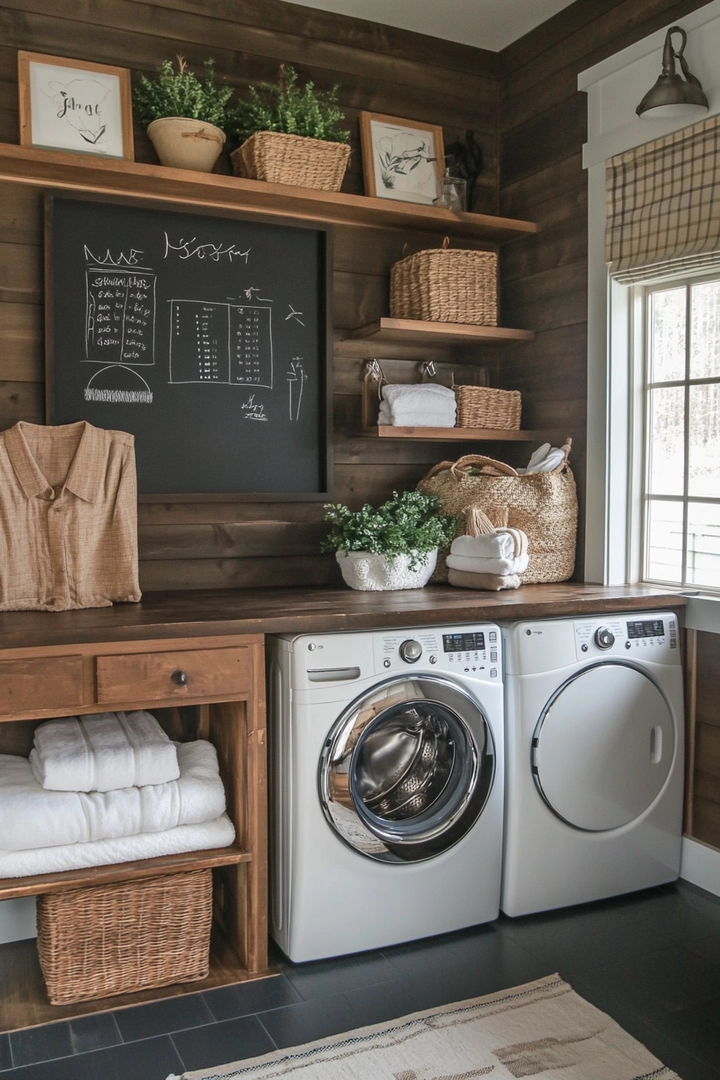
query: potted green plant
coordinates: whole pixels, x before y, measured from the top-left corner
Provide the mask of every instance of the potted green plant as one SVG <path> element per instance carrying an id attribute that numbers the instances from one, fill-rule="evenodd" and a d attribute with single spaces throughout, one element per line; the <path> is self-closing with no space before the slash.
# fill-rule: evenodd
<path id="1" fill-rule="evenodd" d="M 435 569 L 438 546 L 451 543 L 457 528 L 456 518 L 442 513 L 439 497 L 406 490 L 400 494 L 394 491 L 392 497 L 376 509 L 367 504 L 355 513 L 342 504 L 326 504 L 324 520 L 332 526 L 322 545 L 323 551 L 334 551 L 344 580 L 352 589 L 373 591 L 418 588 L 426 584 Z"/>
<path id="2" fill-rule="evenodd" d="M 292 66 L 282 64 L 277 83 L 262 82 L 248 89 L 248 99 L 239 103 L 231 112 L 228 124 L 228 135 L 239 147 L 230 155 L 236 175 L 247 178 L 335 191 L 340 189 L 350 153 L 349 132 L 339 127 L 344 117 L 337 103 L 337 86 L 326 92 L 317 90 L 311 80 L 299 86 L 297 73 Z"/>
<path id="3" fill-rule="evenodd" d="M 177 70 L 168 59 L 160 65 L 152 78 L 141 74 L 133 91 L 133 106 L 136 119 L 147 126 L 147 131 L 162 165 L 208 172 L 212 170 L 226 140 L 225 127 L 229 112 L 228 102 L 233 92 L 232 87 L 217 84 L 215 79 L 214 60 L 209 59 L 204 62 L 202 74 L 197 75 L 189 69 L 184 58 L 177 56 Z"/>

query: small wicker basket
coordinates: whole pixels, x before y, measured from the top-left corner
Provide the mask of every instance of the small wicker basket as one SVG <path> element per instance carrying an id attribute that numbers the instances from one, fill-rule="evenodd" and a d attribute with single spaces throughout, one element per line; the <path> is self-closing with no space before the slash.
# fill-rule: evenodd
<path id="1" fill-rule="evenodd" d="M 245 141 L 230 155 L 235 175 L 245 178 L 319 190 L 340 191 L 350 154 L 350 145 L 277 132 L 257 132 Z"/>
<path id="2" fill-rule="evenodd" d="M 209 868 L 116 884 L 86 887 L 39 895 L 37 904 L 38 954 L 51 1005 L 60 1005 L 206 978 L 209 968 L 209 949 L 212 914 L 212 873 Z"/>
<path id="3" fill-rule="evenodd" d="M 407 257 L 392 266 L 390 289 L 390 313 L 393 318 L 493 326 L 497 325 L 497 252 L 449 249 L 447 236 L 441 248 L 423 250 Z"/>
<path id="4" fill-rule="evenodd" d="M 519 430 L 521 422 L 521 393 L 517 391 L 507 391 L 482 386 L 465 385 L 453 387 L 457 400 L 457 427 L 498 430 Z"/>

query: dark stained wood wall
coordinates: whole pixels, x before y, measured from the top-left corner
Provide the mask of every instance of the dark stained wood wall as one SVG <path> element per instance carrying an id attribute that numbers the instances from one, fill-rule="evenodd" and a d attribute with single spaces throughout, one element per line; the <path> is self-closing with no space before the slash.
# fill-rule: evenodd
<path id="1" fill-rule="evenodd" d="M 720 634 L 688 631 L 689 654 L 688 675 L 689 734 L 688 751 L 689 757 L 687 774 L 688 788 L 686 801 L 687 831 L 693 838 L 720 849 L 720 712 L 718 708 L 718 686 L 720 679 Z"/>
<path id="2" fill-rule="evenodd" d="M 74 0 L 0 0 L 0 142 L 18 142 L 17 49 L 110 63 L 149 73 L 164 59 L 183 54 L 192 68 L 214 56 L 218 73 L 241 91 L 251 82 L 276 79 L 279 62 L 286 61 L 324 90 L 336 83 L 352 135 L 351 165 L 343 190 L 363 193 L 358 118 L 361 109 L 441 124 L 448 144 L 472 127 L 483 147 L 486 164 L 474 209 L 497 213 L 497 54 L 272 0 Z M 438 245 L 438 235 L 411 235 L 395 230 L 338 228 L 335 232 L 334 323 L 335 498 L 353 505 L 385 499 L 395 488 L 413 486 L 437 460 L 466 451 L 469 447 L 373 440 L 359 435 L 363 360 L 380 355 L 387 379 L 413 381 L 419 360 L 437 359 L 444 380 L 474 381 L 484 360 L 480 352 L 465 365 L 447 351 L 392 348 L 346 341 L 348 330 L 388 313 L 389 265 L 401 257 L 406 241 L 415 249 Z M 339 579 L 332 556 L 318 554 L 323 532 L 321 504 L 315 503 L 142 503 L 140 505 L 141 586 L 144 590 L 220 586 L 318 584 Z M 22 419 L 44 423 L 41 193 L 24 185 L 0 184 L 0 429 Z M 143 131 L 136 128 L 136 159 L 155 163 L 154 153 Z M 217 169 L 231 171 L 225 154 Z"/>
<path id="3" fill-rule="evenodd" d="M 577 91 L 577 74 L 704 4 L 705 0 L 579 0 L 500 53 L 500 213 L 538 222 L 538 235 L 506 245 L 501 263 L 503 317 L 508 325 L 535 329 L 536 341 L 494 358 L 494 384 L 522 390 L 524 427 L 557 429 L 573 438 L 573 457 L 581 507 L 576 579 L 583 579 L 585 469 L 586 465 L 587 233 L 587 183 L 580 153 L 586 137 L 586 94 Z"/>

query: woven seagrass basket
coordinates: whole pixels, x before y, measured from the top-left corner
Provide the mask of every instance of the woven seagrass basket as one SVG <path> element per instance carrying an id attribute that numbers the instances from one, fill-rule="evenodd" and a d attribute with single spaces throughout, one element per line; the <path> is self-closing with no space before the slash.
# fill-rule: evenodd
<path id="1" fill-rule="evenodd" d="M 230 155 L 235 175 L 245 178 L 320 190 L 339 191 L 344 177 L 350 153 L 350 145 L 277 132 L 257 132 L 245 141 Z"/>
<path id="2" fill-rule="evenodd" d="M 497 325 L 497 253 L 448 248 L 449 241 L 446 237 L 441 248 L 424 250 L 408 256 L 391 267 L 390 312 L 392 318 L 493 326 Z"/>
<path id="3" fill-rule="evenodd" d="M 453 386 L 457 400 L 457 427 L 499 430 L 519 430 L 521 422 L 521 393 L 517 391 L 506 391 L 488 387 L 469 385 Z"/>
<path id="4" fill-rule="evenodd" d="M 206 978 L 209 968 L 209 950 L 212 915 L 212 874 L 209 868 L 116 884 L 86 887 L 39 895 L 37 904 L 38 954 L 51 1005 L 59 1005 Z"/>

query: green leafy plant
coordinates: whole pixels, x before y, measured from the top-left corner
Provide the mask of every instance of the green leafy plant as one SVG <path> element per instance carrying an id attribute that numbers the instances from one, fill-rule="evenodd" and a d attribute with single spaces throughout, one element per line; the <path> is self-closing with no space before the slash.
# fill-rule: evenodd
<path id="1" fill-rule="evenodd" d="M 211 123 L 225 131 L 229 113 L 228 103 L 233 91 L 233 87 L 218 85 L 215 80 L 214 60 L 209 59 L 204 62 L 202 74 L 198 75 L 188 69 L 185 59 L 179 55 L 177 71 L 169 60 L 163 61 L 153 78 L 140 74 L 133 92 L 133 105 L 136 119 L 142 124 L 147 125 L 154 120 L 169 117 L 183 117 Z"/>
<path id="2" fill-rule="evenodd" d="M 457 525 L 455 517 L 441 513 L 441 502 L 436 496 L 423 494 L 417 491 L 406 491 L 399 494 L 394 491 L 392 497 L 375 510 L 369 503 L 353 513 L 343 504 L 326 504 L 324 520 L 330 523 L 331 529 L 320 547 L 324 551 L 338 551 L 345 552 L 360 551 L 391 556 L 405 554 L 410 556 L 410 568 L 414 570 L 420 561 L 418 556 L 450 542 L 456 533 Z"/>
<path id="3" fill-rule="evenodd" d="M 302 86 L 298 86 L 298 75 L 292 66 L 282 64 L 280 68 L 278 83 L 263 82 L 248 88 L 249 99 L 236 105 L 229 118 L 227 133 L 238 145 L 257 132 L 266 131 L 305 136 L 321 140 L 348 143 L 351 132 L 338 127 L 344 116 L 337 103 L 337 85 L 327 92 L 317 91 L 312 81 L 308 81 Z"/>

